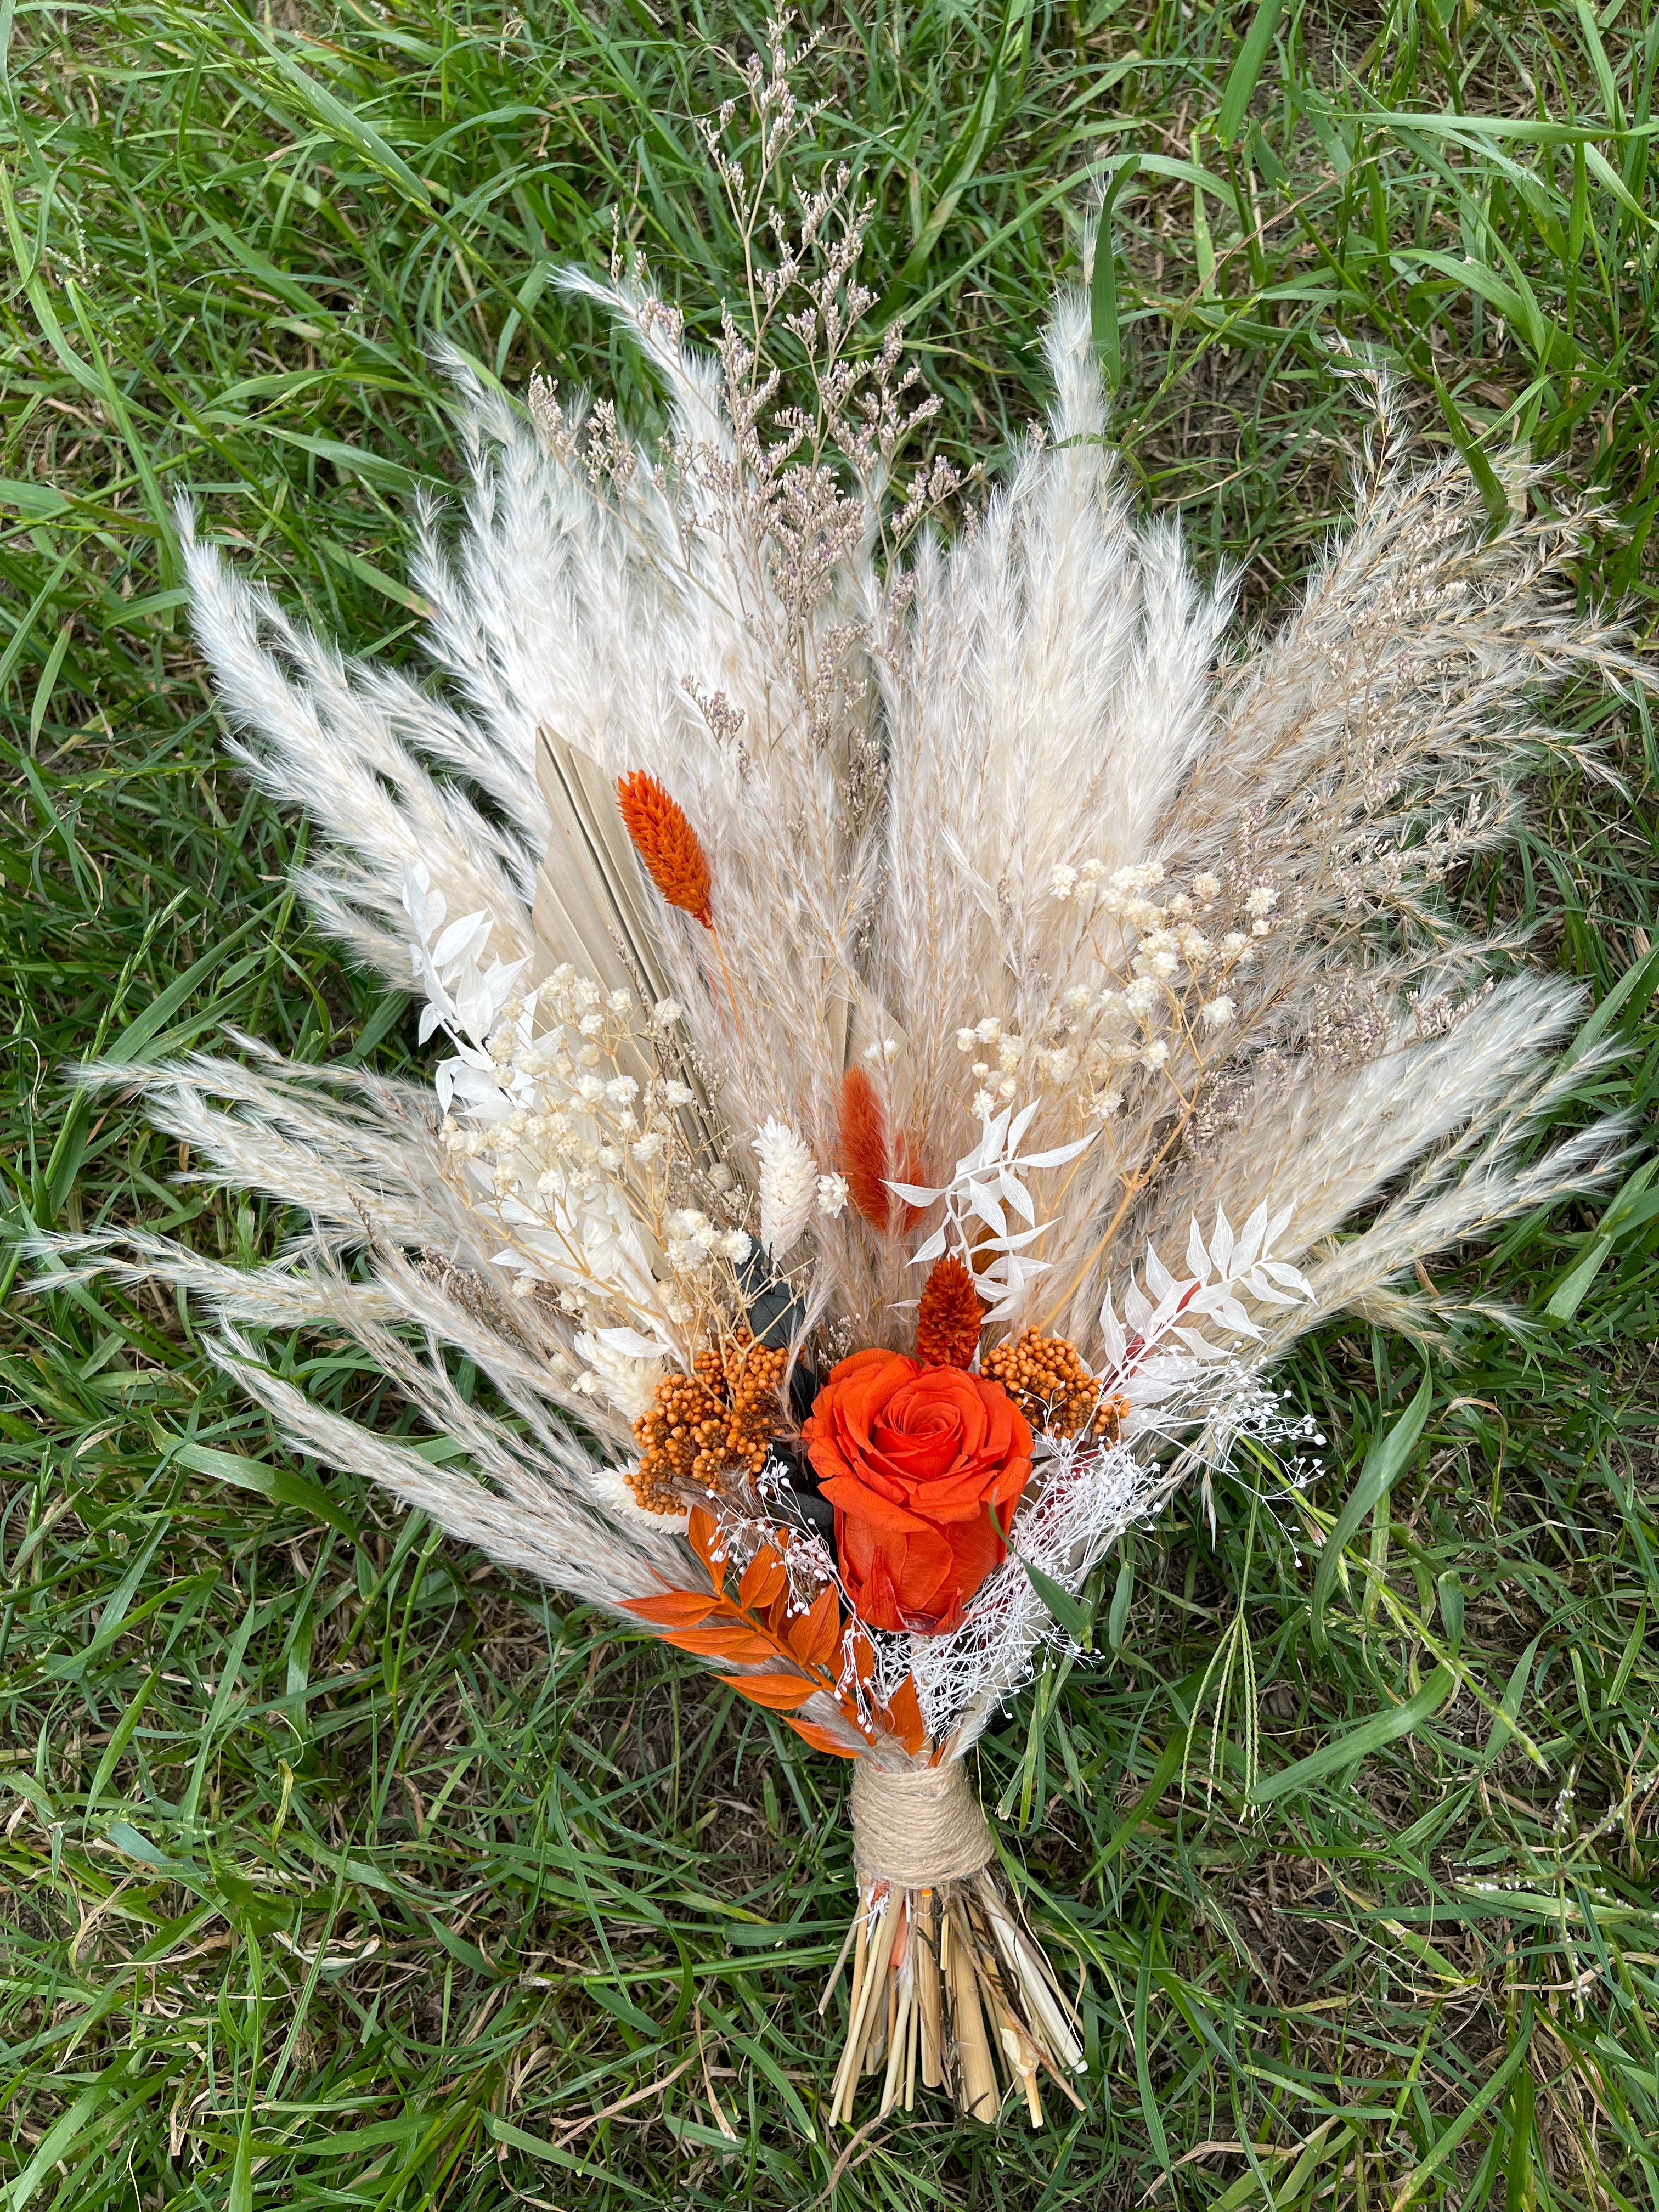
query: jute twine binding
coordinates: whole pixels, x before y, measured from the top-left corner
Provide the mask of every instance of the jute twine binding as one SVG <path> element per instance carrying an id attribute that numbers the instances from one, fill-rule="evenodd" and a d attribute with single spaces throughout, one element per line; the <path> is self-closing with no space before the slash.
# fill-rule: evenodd
<path id="1" fill-rule="evenodd" d="M 862 1759 L 855 1763 L 851 1784 L 854 1861 L 861 1877 L 910 1887 L 932 1887 L 971 1876 L 993 1860 L 995 1850 L 989 1826 L 960 1762 L 889 1771 Z"/>

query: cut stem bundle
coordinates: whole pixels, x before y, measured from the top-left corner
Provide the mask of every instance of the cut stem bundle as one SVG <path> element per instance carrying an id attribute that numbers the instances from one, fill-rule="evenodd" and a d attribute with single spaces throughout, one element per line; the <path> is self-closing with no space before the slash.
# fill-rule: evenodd
<path id="1" fill-rule="evenodd" d="M 994 2121 L 1009 2089 L 1018 2089 L 1034 2127 L 1043 2120 L 1037 2075 L 1045 2069 L 1062 2094 L 1082 2109 L 1068 2076 L 1085 2070 L 1076 2017 L 1037 1942 L 1016 1917 L 988 1868 L 964 1877 L 918 1887 L 878 1877 L 860 1880 L 857 1914 L 819 2008 L 826 2009 L 851 1948 L 853 1968 L 846 2032 L 831 2088 L 830 2124 L 850 2124 L 860 2079 L 881 2073 L 878 2118 L 898 2106 L 915 2110 L 916 2086 L 947 2088 L 963 2117 Z"/>

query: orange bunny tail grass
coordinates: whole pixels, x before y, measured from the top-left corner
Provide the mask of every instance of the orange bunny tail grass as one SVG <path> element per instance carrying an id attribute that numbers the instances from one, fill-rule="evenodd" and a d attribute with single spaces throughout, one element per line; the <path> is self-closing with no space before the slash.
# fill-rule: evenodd
<path id="1" fill-rule="evenodd" d="M 969 1369 L 977 1348 L 986 1309 L 976 1291 L 970 1271 L 957 1255 L 947 1254 L 933 1263 L 920 1301 L 916 1336 L 916 1356 L 931 1365 Z"/>
<path id="2" fill-rule="evenodd" d="M 617 799 L 624 825 L 653 884 L 666 902 L 690 915 L 706 927 L 712 927 L 710 872 L 702 847 L 684 810 L 658 781 L 642 770 L 617 780 Z"/>
<path id="3" fill-rule="evenodd" d="M 890 1161 L 884 1109 L 873 1083 L 863 1068 L 854 1066 L 843 1076 L 840 1114 L 840 1164 L 855 1206 L 871 1225 L 882 1233 L 893 1233 L 915 1212 L 902 1205 L 887 1187 L 887 1179 L 897 1173 Z"/>

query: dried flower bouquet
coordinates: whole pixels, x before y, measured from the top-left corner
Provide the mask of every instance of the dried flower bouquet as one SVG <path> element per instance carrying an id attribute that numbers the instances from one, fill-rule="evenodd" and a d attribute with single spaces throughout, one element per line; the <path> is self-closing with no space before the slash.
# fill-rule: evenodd
<path id="1" fill-rule="evenodd" d="M 420 1039 L 442 1041 L 429 1079 L 394 1081 L 244 1052 L 143 1073 L 155 1115 L 211 1176 L 301 1208 L 312 1228 L 276 1265 L 244 1273 L 150 1237 L 69 1249 L 70 1264 L 167 1278 L 219 1310 L 216 1350 L 300 1449 L 368 1475 L 467 1542 L 696 1656 L 818 1751 L 850 1759 L 859 1896 L 840 1964 L 851 1987 L 831 2115 L 847 2120 L 866 2075 L 883 2111 L 943 2082 L 969 2115 L 1073 2088 L 1082 2055 L 1067 1993 L 1004 1886 L 963 1761 L 989 1716 L 1024 1680 L 1112 1541 L 1245 1431 L 1294 1447 L 1304 1427 L 1263 1379 L 1294 1338 L 1343 1310 L 1418 1328 L 1434 1318 L 1397 1285 L 1421 1256 L 1604 1172 L 1620 1140 L 1607 1126 L 1545 1144 L 1577 994 L 1457 927 L 1437 889 L 1449 869 L 1503 838 L 1549 687 L 1577 672 L 1640 681 L 1615 629 L 1577 612 L 1556 580 L 1582 520 L 1514 517 L 1494 532 L 1458 465 L 1407 471 L 1381 419 L 1348 525 L 1274 635 L 1230 650 L 1228 590 L 1198 580 L 1170 525 L 1137 522 L 1112 464 L 1083 300 L 1061 294 L 1048 346 L 1056 397 L 1048 428 L 950 539 L 928 520 L 954 483 L 899 456 L 925 413 L 896 338 L 858 350 L 860 220 L 840 179 L 805 202 L 714 356 L 695 351 L 637 270 L 590 285 L 632 333 L 670 404 L 660 445 L 632 443 L 605 403 L 565 404 L 538 382 L 524 414 L 457 364 L 471 484 L 458 544 L 423 514 L 415 571 L 438 683 L 344 661 L 191 538 L 196 624 L 250 772 L 316 824 L 302 887 L 325 927 L 424 1000 Z M 462 1453 L 441 1463 L 329 1413 L 264 1364 L 247 1328 L 308 1323 L 348 1332 Z M 778 54 L 750 82 L 770 173 L 794 120 Z M 810 368 L 811 404 L 784 406 L 768 346 L 783 327 Z M 489 1402 L 455 1387 L 453 1354 L 489 1378 Z"/>

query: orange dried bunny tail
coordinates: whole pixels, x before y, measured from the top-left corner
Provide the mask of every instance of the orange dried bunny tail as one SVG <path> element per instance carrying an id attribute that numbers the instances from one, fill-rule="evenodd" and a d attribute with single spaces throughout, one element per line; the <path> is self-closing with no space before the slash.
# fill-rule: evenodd
<path id="1" fill-rule="evenodd" d="M 888 1179 L 913 1182 L 920 1179 L 919 1155 L 908 1134 L 901 1137 L 896 1164 L 890 1146 L 884 1109 L 874 1085 L 863 1067 L 853 1066 L 843 1076 L 840 1109 L 840 1164 L 855 1206 L 872 1227 L 884 1234 L 911 1227 L 920 1217 L 920 1209 L 897 1198 L 888 1188 Z"/>
<path id="2" fill-rule="evenodd" d="M 625 827 L 653 883 L 666 902 L 687 913 L 706 927 L 712 928 L 710 871 L 702 844 L 683 809 L 660 782 L 641 769 L 617 780 L 617 799 Z"/>
<path id="3" fill-rule="evenodd" d="M 891 1226 L 896 1200 L 885 1184 L 890 1168 L 885 1115 L 872 1082 L 864 1069 L 854 1066 L 843 1076 L 840 1109 L 840 1160 L 850 1196 L 860 1213 L 872 1227 L 885 1234 Z"/>

